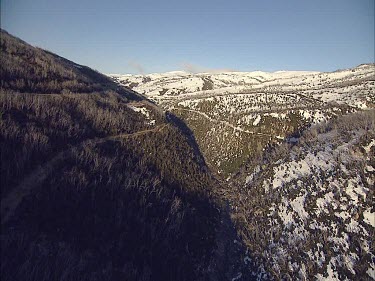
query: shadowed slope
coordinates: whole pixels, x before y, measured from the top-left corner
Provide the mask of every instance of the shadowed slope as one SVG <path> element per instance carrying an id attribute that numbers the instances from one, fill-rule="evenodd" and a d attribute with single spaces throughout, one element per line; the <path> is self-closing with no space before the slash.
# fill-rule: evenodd
<path id="1" fill-rule="evenodd" d="M 219 215 L 218 205 L 213 195 L 216 183 L 185 135 L 174 125 L 166 121 L 160 110 L 130 91 L 120 88 L 100 74 L 39 49 L 34 48 L 2 31 L 1 36 L 1 51 L 5 54 L 1 66 L 2 77 L 0 95 L 1 184 L 2 216 L 1 239 L 1 280 L 207 280 L 210 275 L 210 266 L 215 246 L 215 238 Z"/>

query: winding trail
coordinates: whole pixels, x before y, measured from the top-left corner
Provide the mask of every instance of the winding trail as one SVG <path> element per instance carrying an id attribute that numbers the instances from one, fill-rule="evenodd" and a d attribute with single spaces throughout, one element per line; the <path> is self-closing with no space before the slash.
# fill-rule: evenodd
<path id="1" fill-rule="evenodd" d="M 33 189 L 42 183 L 53 170 L 58 163 L 69 157 L 72 151 L 77 148 L 82 147 L 88 144 L 99 144 L 109 140 L 120 140 L 124 138 L 136 137 L 148 134 L 152 132 L 159 132 L 169 125 L 165 123 L 160 125 L 159 125 L 154 128 L 140 131 L 128 134 L 121 134 L 102 138 L 88 139 L 77 145 L 60 152 L 51 159 L 31 172 L 15 187 L 8 193 L 6 197 L 1 200 L 1 225 L 6 224 L 25 197 L 29 195 Z"/>

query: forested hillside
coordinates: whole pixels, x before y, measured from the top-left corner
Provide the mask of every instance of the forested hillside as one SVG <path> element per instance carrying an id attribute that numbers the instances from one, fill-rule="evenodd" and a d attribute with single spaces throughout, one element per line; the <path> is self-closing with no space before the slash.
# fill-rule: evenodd
<path id="1" fill-rule="evenodd" d="M 214 268 L 215 263 L 211 258 L 216 248 L 215 229 L 218 225 L 220 204 L 212 195 L 216 185 L 199 152 L 190 145 L 192 141 L 172 122 L 167 121 L 162 111 L 139 95 L 116 85 L 110 79 L 87 67 L 78 65 L 51 53 L 31 46 L 1 30 L 1 79 L 0 102 L 1 178 L 1 280 L 206 280 Z"/>
<path id="2" fill-rule="evenodd" d="M 3 91 L 8 90 L 22 92 L 43 94 L 66 93 L 89 93 L 98 92 L 106 90 L 114 90 L 131 99 L 140 98 L 134 92 L 126 91 L 119 87 L 107 77 L 88 67 L 77 64 L 50 52 L 34 47 L 19 39 L 12 36 L 5 31 L 1 29 L 1 63 L 0 67 L 1 75 L 1 87 Z"/>

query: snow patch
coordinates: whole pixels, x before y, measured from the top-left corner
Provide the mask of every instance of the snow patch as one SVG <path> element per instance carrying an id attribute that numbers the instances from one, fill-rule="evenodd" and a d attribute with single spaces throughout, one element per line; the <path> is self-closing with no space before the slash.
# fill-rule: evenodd
<path id="1" fill-rule="evenodd" d="M 370 225 L 375 228 L 375 213 L 374 213 L 367 209 L 363 212 L 364 220 L 363 220 L 366 224 Z"/>
<path id="2" fill-rule="evenodd" d="M 253 126 L 257 126 L 261 120 L 261 116 L 259 114 L 253 123 Z"/>

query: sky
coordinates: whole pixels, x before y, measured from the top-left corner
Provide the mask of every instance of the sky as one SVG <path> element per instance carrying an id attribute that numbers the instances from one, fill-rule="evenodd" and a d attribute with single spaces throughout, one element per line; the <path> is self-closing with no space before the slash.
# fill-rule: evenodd
<path id="1" fill-rule="evenodd" d="M 374 62 L 374 0 L 265 0 L 261 1 L 247 0 L 182 0 L 167 1 L 163 0 L 106 0 L 1 0 L 1 28 L 31 44 L 58 54 L 77 63 L 89 66 L 104 73 L 127 73 L 140 74 L 181 70 L 193 72 L 232 70 L 237 71 L 256 71 L 301 70 L 330 71 L 352 67 L 364 63 Z"/>

